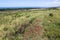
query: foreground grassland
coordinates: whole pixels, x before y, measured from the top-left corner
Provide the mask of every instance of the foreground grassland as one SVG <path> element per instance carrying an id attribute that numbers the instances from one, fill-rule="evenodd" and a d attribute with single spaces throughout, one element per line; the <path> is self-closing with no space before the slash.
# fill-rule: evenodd
<path id="1" fill-rule="evenodd" d="M 49 9 L 45 10 L 43 10 L 37 9 L 39 10 L 35 9 L 33 10 L 31 9 L 29 10 L 14 10 L 16 11 L 12 10 L 13 11 L 9 10 L 11 11 L 0 11 L 0 40 L 60 40 L 60 9 L 57 10 L 57 9 L 52 10 L 54 9 L 47 10 Z"/>

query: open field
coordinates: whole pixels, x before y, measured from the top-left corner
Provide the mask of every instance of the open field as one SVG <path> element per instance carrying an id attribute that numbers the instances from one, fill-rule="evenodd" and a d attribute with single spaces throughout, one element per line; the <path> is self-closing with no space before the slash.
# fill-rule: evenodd
<path id="1" fill-rule="evenodd" d="M 26 10 L 14 10 L 10 11 L 12 10 L 7 11 L 9 10 L 5 11 L 0 11 L 0 40 L 60 40 L 60 9 L 32 9 L 28 10 L 24 9 Z"/>

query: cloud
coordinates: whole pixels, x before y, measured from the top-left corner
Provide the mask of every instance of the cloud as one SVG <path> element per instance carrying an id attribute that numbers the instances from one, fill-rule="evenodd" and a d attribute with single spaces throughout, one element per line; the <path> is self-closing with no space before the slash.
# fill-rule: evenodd
<path id="1" fill-rule="evenodd" d="M 53 0 L 55 1 L 45 3 L 45 5 L 49 7 L 53 7 L 60 6 L 60 1 L 58 0 Z"/>
<path id="2" fill-rule="evenodd" d="M 58 2 L 60 0 L 55 0 L 55 2 Z"/>

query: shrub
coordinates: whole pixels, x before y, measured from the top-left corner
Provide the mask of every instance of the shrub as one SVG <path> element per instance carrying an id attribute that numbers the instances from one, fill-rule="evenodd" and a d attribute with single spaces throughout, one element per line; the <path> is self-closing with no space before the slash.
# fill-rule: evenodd
<path id="1" fill-rule="evenodd" d="M 53 17 L 53 13 L 50 13 L 49 16 Z"/>

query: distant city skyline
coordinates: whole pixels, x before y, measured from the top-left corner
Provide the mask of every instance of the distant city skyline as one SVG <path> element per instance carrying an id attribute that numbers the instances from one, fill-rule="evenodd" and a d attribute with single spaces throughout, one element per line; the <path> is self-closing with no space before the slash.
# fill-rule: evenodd
<path id="1" fill-rule="evenodd" d="M 60 0 L 0 0 L 0 7 L 53 7 L 60 6 Z"/>

